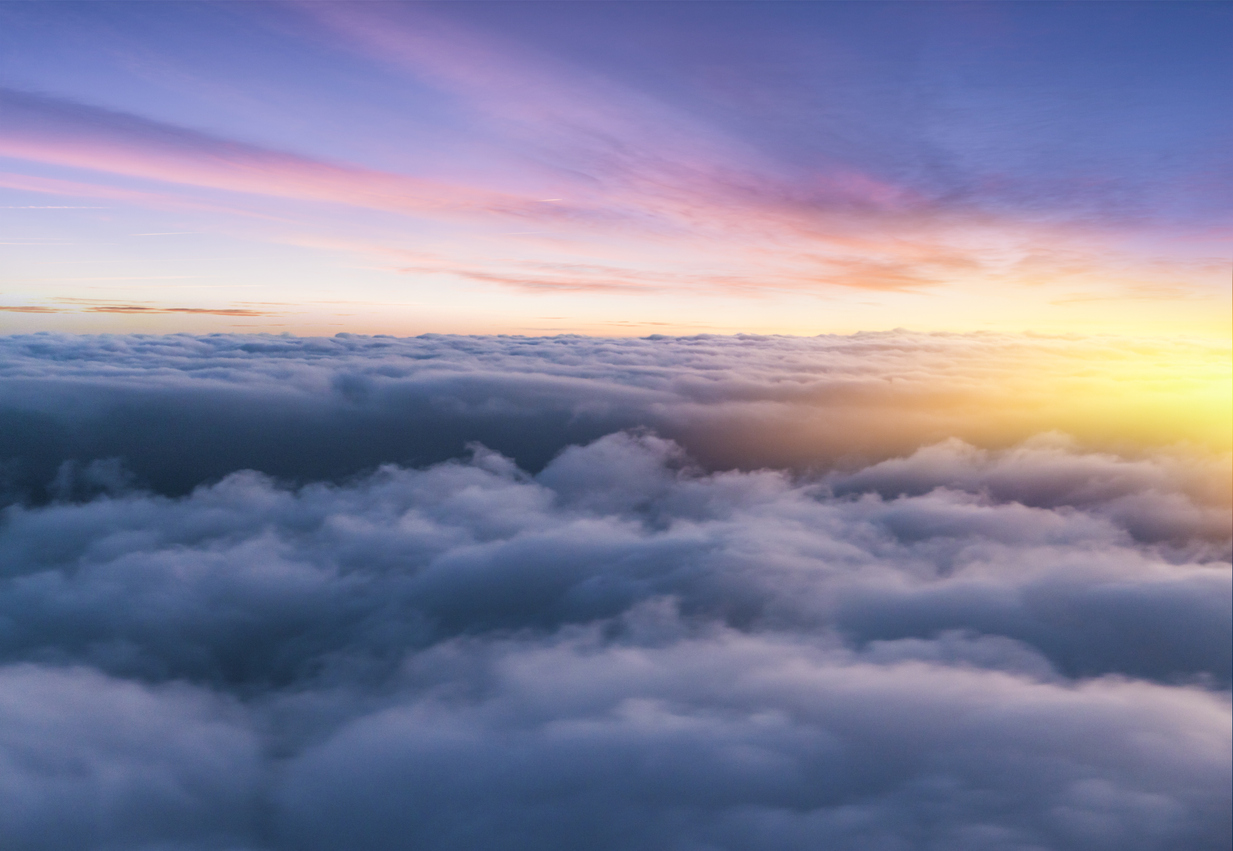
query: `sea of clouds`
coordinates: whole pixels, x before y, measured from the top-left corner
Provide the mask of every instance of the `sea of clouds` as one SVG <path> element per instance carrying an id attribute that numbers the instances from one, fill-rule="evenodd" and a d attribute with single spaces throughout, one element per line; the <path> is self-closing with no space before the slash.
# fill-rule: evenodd
<path id="1" fill-rule="evenodd" d="M 1229 458 L 1196 448 L 1098 450 L 1056 433 L 985 445 L 957 439 L 1027 355 L 1049 370 L 1084 361 L 1091 341 L 893 334 L 848 337 L 603 340 L 584 338 L 13 337 L 0 340 L 0 462 L 8 505 L 0 522 L 0 829 L 4 848 L 277 851 L 284 849 L 754 849 L 1223 850 L 1230 846 L 1231 519 Z"/>

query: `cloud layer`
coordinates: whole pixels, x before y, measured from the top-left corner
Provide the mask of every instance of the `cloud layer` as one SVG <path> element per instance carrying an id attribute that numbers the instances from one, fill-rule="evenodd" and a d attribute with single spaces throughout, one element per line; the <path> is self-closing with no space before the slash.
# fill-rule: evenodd
<path id="1" fill-rule="evenodd" d="M 676 441 L 705 469 L 776 467 L 804 470 L 877 461 L 955 436 L 984 447 L 1005 446 L 1047 431 L 1069 432 L 1093 447 L 1126 448 L 1168 445 L 1182 439 L 1228 451 L 1229 346 L 1175 341 L 982 334 L 938 335 L 893 332 L 809 338 L 743 336 L 645 339 L 458 337 L 431 335 L 410 339 L 341 335 L 330 339 L 259 336 L 25 336 L 0 339 L 0 476 L 11 499 L 45 499 L 64 461 L 62 485 L 90 489 L 81 472 L 92 463 L 118 457 L 141 485 L 178 495 L 239 469 L 252 469 L 292 481 L 341 480 L 388 462 L 422 465 L 460 457 L 469 442 L 480 442 L 536 472 L 562 449 L 623 429 L 647 428 Z"/>
<path id="2" fill-rule="evenodd" d="M 1229 846 L 1231 629 L 1229 461 L 1196 448 L 1099 453 L 1055 434 L 992 450 L 952 438 L 867 462 L 758 469 L 748 444 L 734 443 L 725 465 L 699 463 L 683 446 L 645 429 L 691 411 L 711 411 L 713 428 L 740 420 L 724 406 L 787 404 L 825 415 L 910 351 L 921 370 L 939 372 L 924 338 L 675 341 L 214 338 L 9 338 L 5 397 L 64 431 L 42 447 L 55 458 L 86 423 L 127 423 L 144 455 L 63 458 L 42 499 L 8 507 L 0 531 L 0 832 L 18 849 L 809 849 L 1217 849 Z M 179 410 L 177 424 L 231 422 L 226 438 L 293 458 L 344 445 L 286 427 L 332 410 L 362 440 L 366 407 L 404 382 L 416 388 L 393 412 L 456 403 L 433 427 L 500 430 L 536 406 L 549 413 L 522 421 L 547 458 L 532 471 L 481 445 L 433 466 L 362 468 L 394 444 L 372 443 L 324 482 L 310 463 L 280 482 L 238 465 L 218 482 L 185 474 L 186 492 L 144 490 L 135 470 L 194 449 L 189 434 L 141 423 L 142 412 Z M 1011 340 L 936 339 L 940 351 L 973 346 L 988 370 Z M 743 361 L 744 382 L 724 369 Z"/>

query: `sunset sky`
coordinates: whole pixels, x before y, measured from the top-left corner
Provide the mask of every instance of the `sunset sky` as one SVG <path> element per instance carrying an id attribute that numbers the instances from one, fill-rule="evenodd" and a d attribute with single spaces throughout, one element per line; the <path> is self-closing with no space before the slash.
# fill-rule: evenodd
<path id="1" fill-rule="evenodd" d="M 806 334 L 894 329 L 1176 335 L 1227 341 L 1230 335 L 1230 236 L 1233 232 L 1232 7 L 1221 3 L 441 3 L 56 3 L 0 4 L 0 331 L 477 333 L 638 335 L 748 332 Z"/>

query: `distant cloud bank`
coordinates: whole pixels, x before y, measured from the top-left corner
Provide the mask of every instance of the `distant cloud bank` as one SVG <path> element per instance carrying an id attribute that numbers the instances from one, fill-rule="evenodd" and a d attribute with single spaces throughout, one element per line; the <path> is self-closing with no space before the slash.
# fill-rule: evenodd
<path id="1" fill-rule="evenodd" d="M 0 832 L 18 849 L 902 849 L 1226 849 L 1230 842 L 1231 531 L 1229 457 L 1208 447 L 1126 442 L 1118 453 L 1058 434 L 1020 435 L 1013 430 L 1067 425 L 1022 364 L 1074 389 L 1107 341 L 895 334 L 838 338 L 534 339 L 506 338 L 32 337 L 0 339 L 8 497 L 0 532 Z M 993 399 L 996 429 L 964 432 Z"/>
<path id="2" fill-rule="evenodd" d="M 1176 341 L 891 332 L 810 338 L 754 336 L 628 339 L 423 336 L 304 338 L 268 336 L 79 336 L 40 334 L 0 338 L 0 484 L 12 499 L 44 499 L 64 462 L 76 469 L 118 458 L 141 486 L 174 496 L 243 468 L 291 481 L 341 480 L 388 462 L 419 466 L 462 456 L 471 441 L 503 453 L 535 472 L 567 446 L 586 443 L 618 430 L 644 428 L 675 441 L 705 469 L 791 468 L 798 471 L 860 466 L 954 437 L 985 447 L 1004 447 L 1052 430 L 1070 434 L 1090 448 L 1161 447 L 1183 440 L 1228 451 L 1230 359 L 1228 344 Z"/>

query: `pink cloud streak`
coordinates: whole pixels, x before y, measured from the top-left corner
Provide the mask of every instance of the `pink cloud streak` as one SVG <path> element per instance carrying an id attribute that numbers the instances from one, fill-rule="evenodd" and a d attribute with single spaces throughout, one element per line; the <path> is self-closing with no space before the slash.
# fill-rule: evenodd
<path id="1" fill-rule="evenodd" d="M 396 174 L 325 162 L 287 152 L 268 149 L 130 115 L 45 96 L 0 89 L 0 106 L 6 117 L 0 132 L 0 155 L 167 182 L 290 199 L 335 203 L 415 215 L 439 215 L 453 213 L 493 213 L 517 216 L 553 215 L 556 211 L 546 205 L 535 205 L 514 196 Z"/>

